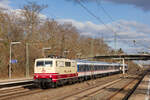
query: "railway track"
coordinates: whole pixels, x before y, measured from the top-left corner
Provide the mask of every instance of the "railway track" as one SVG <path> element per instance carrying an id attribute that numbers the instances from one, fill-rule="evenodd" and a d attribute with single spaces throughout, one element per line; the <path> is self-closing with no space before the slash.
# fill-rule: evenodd
<path id="1" fill-rule="evenodd" d="M 134 92 L 143 79 L 144 77 L 148 72 L 149 71 L 146 71 L 142 74 L 138 76 L 140 77 L 133 80 L 127 84 L 125 85 L 121 88 L 114 94 L 109 97 L 108 100 L 120 100 L 118 99 L 123 100 L 128 100 L 129 98 Z"/>
<path id="2" fill-rule="evenodd" d="M 40 92 L 42 92 L 42 90 L 40 89 L 35 88 L 33 85 L 34 84 L 27 84 L 29 85 L 24 85 L 20 86 L 12 87 L 1 89 L 0 90 L 0 100 L 7 100 L 12 98 L 16 98 L 22 96 L 28 95 Z"/>
<path id="3" fill-rule="evenodd" d="M 143 76 L 144 78 L 144 74 L 142 77 L 138 79 L 139 78 L 128 78 L 130 79 L 126 78 L 118 79 L 109 83 L 108 83 L 104 85 L 98 85 L 98 84 L 94 86 L 87 88 L 77 92 L 74 92 L 64 96 L 55 98 L 54 100 L 123 100 L 121 99 L 128 100 L 126 99 L 125 99 L 130 92 L 131 94 L 131 90 L 132 92 L 134 87 L 135 89 L 135 85 L 136 87 L 138 83 L 139 84 L 142 79 Z"/>
<path id="4" fill-rule="evenodd" d="M 123 79 L 118 79 L 114 81 L 101 86 L 99 86 L 100 84 L 95 85 L 85 89 L 79 90 L 81 91 L 71 93 L 71 94 L 56 98 L 54 99 L 57 100 L 80 100 L 85 98 L 86 97 L 87 97 L 92 94 L 106 88 L 107 87 L 112 85 L 122 80 Z"/>
<path id="5" fill-rule="evenodd" d="M 54 89 L 51 88 L 43 90 L 38 88 L 35 88 L 32 84 L 28 85 L 30 84 L 26 85 L 19 86 L 4 88 L 0 89 L 0 100 L 8 100 L 13 98 L 15 100 L 15 98 L 19 98 L 17 97 L 21 98 L 21 97 L 34 94 L 46 92 L 51 92 L 55 94 L 55 92 L 60 91 L 58 90 L 63 90 L 63 88 L 73 87 L 72 86 L 74 85 L 65 86 Z M 81 83 L 74 84 L 76 85 L 88 83 L 90 81 L 94 82 L 91 80 L 89 80 L 89 81 Z M 106 79 L 110 77 L 103 77 L 105 78 L 101 78 L 101 79 L 105 79 L 106 78 Z M 95 81 L 99 83 L 101 81 Z M 112 77 L 117 77 L 115 76 L 109 76 Z M 67 92 L 71 93 L 68 91 L 67 91 Z M 20 100 L 22 99 L 17 99 Z M 54 98 L 53 96 L 52 98 Z M 104 85 L 104 82 L 103 83 Z"/>
<path id="6" fill-rule="evenodd" d="M 0 82 L 0 100 L 7 99 L 8 96 L 9 98 L 9 95 L 20 93 L 21 90 L 23 92 L 24 90 L 24 92 L 28 90 L 27 87 L 28 87 L 32 86 L 33 82 L 33 80 L 31 79 L 20 79 L 16 80 L 10 80 L 6 81 L 8 80 Z"/>
<path id="7" fill-rule="evenodd" d="M 16 80 L 4 81 L 0 82 L 0 89 L 3 88 L 8 87 L 19 86 L 27 84 L 32 84 L 33 83 L 33 79 L 26 79 L 22 80 Z"/>
<path id="8" fill-rule="evenodd" d="M 35 94 L 46 92 L 52 95 L 53 96 L 47 97 L 48 99 L 57 100 L 94 100 L 111 100 L 120 100 L 115 98 L 118 97 L 126 97 L 124 96 L 128 94 L 127 93 L 125 94 L 122 92 L 129 90 L 127 89 L 131 90 L 133 89 L 128 87 L 134 87 L 136 83 L 140 81 L 137 80 L 137 78 L 119 78 L 114 79 L 107 79 L 110 81 L 106 81 L 102 82 L 102 80 L 96 81 L 96 83 L 92 85 L 91 83 L 89 86 L 80 88 L 79 86 L 78 88 L 80 89 L 76 89 L 76 91 L 68 92 L 70 91 L 65 91 L 58 96 L 52 94 L 60 94 L 56 92 L 61 91 L 66 89 L 64 88 L 72 87 L 72 85 L 60 87 L 61 88 L 52 89 L 52 88 L 44 90 L 37 88 L 36 88 L 31 84 L 26 85 L 18 86 L 13 87 L 5 88 L 0 89 L 0 100 L 8 100 L 13 98 L 13 100 L 15 100 L 15 98 L 19 98 L 16 100 L 21 100 L 23 96 L 31 95 L 31 96 Z M 82 84 L 88 83 L 88 82 L 89 81 L 85 82 Z M 79 83 L 77 84 L 81 84 L 83 83 Z M 39 98 L 36 100 L 40 100 Z M 126 100 L 125 98 L 124 100 Z M 115 81 L 112 81 L 113 80 Z"/>

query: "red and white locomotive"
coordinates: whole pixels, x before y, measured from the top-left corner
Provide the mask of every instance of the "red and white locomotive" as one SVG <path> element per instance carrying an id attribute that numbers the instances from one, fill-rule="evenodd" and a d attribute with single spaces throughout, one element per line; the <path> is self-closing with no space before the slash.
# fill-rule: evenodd
<path id="1" fill-rule="evenodd" d="M 52 87 L 57 87 L 57 85 L 63 85 L 67 83 L 71 84 L 76 82 L 81 81 L 87 80 L 93 78 L 102 77 L 100 76 L 112 73 L 117 73 L 121 72 L 122 66 L 123 66 L 122 64 L 114 63 L 108 63 L 96 61 L 78 60 L 73 60 L 62 58 L 41 58 L 35 60 L 34 71 L 34 81 L 35 85 L 39 86 L 41 88 L 46 88 L 51 86 Z M 125 65 L 125 70 L 127 70 L 127 65 Z"/>

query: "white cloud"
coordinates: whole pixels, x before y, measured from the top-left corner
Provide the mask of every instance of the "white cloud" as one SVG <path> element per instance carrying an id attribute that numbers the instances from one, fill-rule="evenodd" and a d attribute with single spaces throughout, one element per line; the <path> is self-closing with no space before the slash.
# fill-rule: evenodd
<path id="1" fill-rule="evenodd" d="M 136 47 L 140 47 L 144 44 L 145 45 L 149 45 L 150 35 L 149 36 L 150 30 L 150 26 L 149 26 L 145 24 L 139 23 L 135 21 L 130 21 L 122 20 L 114 21 L 116 22 L 105 24 L 109 27 L 106 27 L 102 24 L 95 24 L 89 21 L 85 22 L 81 22 L 70 19 L 60 19 L 56 20 L 61 24 L 68 23 L 70 23 L 77 28 L 81 35 L 95 37 L 105 37 L 103 38 L 109 41 L 112 41 L 112 43 L 108 43 L 112 46 L 114 45 L 113 40 L 114 42 L 114 32 L 118 33 L 117 34 L 117 36 L 118 48 L 123 47 L 121 48 L 126 48 L 130 46 L 133 46 L 133 40 L 136 40 Z"/>
<path id="2" fill-rule="evenodd" d="M 44 20 L 48 17 L 47 16 L 41 13 L 38 15 L 40 19 Z"/>
<path id="3" fill-rule="evenodd" d="M 15 15 L 13 16 L 17 17 L 22 17 L 22 14 L 24 10 L 20 9 L 13 9 L 8 5 L 11 3 L 10 0 L 0 0 L 0 8 L 8 9 L 3 12 L 8 13 Z M 44 20 L 48 17 L 46 15 L 39 13 L 38 16 L 41 20 Z"/>
<path id="4" fill-rule="evenodd" d="M 76 28 L 80 30 L 81 29 L 83 29 L 84 25 L 84 23 L 75 21 L 76 20 L 68 19 L 57 19 L 57 21 L 61 24 L 65 24 L 66 23 L 74 25 Z"/>
<path id="5" fill-rule="evenodd" d="M 10 1 L 8 0 L 0 0 L 0 8 L 3 8 L 10 9 L 10 5 L 9 7 Z"/>
<path id="6" fill-rule="evenodd" d="M 101 35 L 99 34 L 103 34 L 105 38 L 112 38 L 110 37 L 114 36 L 114 32 L 115 32 L 121 37 L 126 38 L 130 38 L 134 39 L 132 38 L 138 39 L 136 38 L 140 38 L 144 37 L 143 38 L 147 37 L 150 31 L 150 27 L 147 25 L 139 23 L 135 21 L 118 20 L 118 21 L 111 23 L 107 24 L 106 23 L 107 27 L 101 24 L 95 24 L 89 21 L 85 22 L 80 22 L 70 19 L 60 19 L 56 20 L 61 24 L 68 23 L 70 23 L 78 29 L 81 34 L 81 36 L 83 32 L 85 36 L 87 31 L 87 35 L 89 35 L 89 33 L 92 33 L 91 36 L 95 36 L 99 35 L 100 38 Z"/>
<path id="7" fill-rule="evenodd" d="M 9 10 L 4 10 L 4 12 L 9 14 L 12 15 L 13 18 L 20 18 L 24 19 L 23 14 L 24 10 L 20 9 L 7 9 Z M 48 17 L 46 15 L 39 13 L 38 16 L 41 20 L 41 21 L 46 19 Z"/>

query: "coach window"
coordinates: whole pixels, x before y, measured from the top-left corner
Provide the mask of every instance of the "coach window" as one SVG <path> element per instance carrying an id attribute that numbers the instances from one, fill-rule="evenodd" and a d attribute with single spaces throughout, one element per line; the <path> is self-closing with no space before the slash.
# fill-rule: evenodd
<path id="1" fill-rule="evenodd" d="M 98 70 L 101 70 L 102 68 L 103 67 L 99 65 L 98 68 Z"/>
<path id="2" fill-rule="evenodd" d="M 85 71 L 84 70 L 84 65 L 80 65 L 81 72 Z"/>
<path id="3" fill-rule="evenodd" d="M 92 71 L 95 71 L 95 67 L 96 66 L 92 65 Z"/>
<path id="4" fill-rule="evenodd" d="M 85 70 L 85 65 L 81 65 L 82 68 L 81 69 L 82 72 L 86 71 Z"/>
<path id="5" fill-rule="evenodd" d="M 93 64 L 94 70 L 95 71 L 98 69 L 96 67 L 98 66 L 94 65 Z"/>
<path id="6" fill-rule="evenodd" d="M 103 65 L 102 68 L 102 70 L 104 70 L 104 66 L 106 65 Z"/>
<path id="7" fill-rule="evenodd" d="M 90 66 L 89 65 L 85 65 L 87 66 L 87 71 L 90 71 Z"/>
<path id="8" fill-rule="evenodd" d="M 44 66 L 44 61 L 37 61 L 36 65 L 37 67 L 42 66 Z"/>
<path id="9" fill-rule="evenodd" d="M 101 65 L 100 68 L 100 70 L 103 70 L 103 65 Z"/>
<path id="10" fill-rule="evenodd" d="M 97 69 L 98 70 L 100 70 L 100 66 L 98 64 Z"/>
<path id="11" fill-rule="evenodd" d="M 45 66 L 48 67 L 52 67 L 52 61 L 45 61 Z"/>
<path id="12" fill-rule="evenodd" d="M 85 65 L 84 67 L 84 71 L 87 71 L 88 65 Z"/>
<path id="13" fill-rule="evenodd" d="M 91 65 L 87 65 L 89 69 L 90 72 L 91 70 Z"/>
<path id="14" fill-rule="evenodd" d="M 99 66 L 97 64 L 96 69 L 97 70 L 99 70 Z"/>
<path id="15" fill-rule="evenodd" d="M 71 62 L 65 62 L 65 66 L 67 67 L 71 67 Z"/>
<path id="16" fill-rule="evenodd" d="M 107 66 L 107 65 L 105 65 L 104 68 L 105 71 Z"/>
<path id="17" fill-rule="evenodd" d="M 102 70 L 104 70 L 104 67 L 106 66 L 102 66 Z"/>
<path id="18" fill-rule="evenodd" d="M 80 66 L 82 67 L 81 70 L 83 73 L 85 71 L 84 67 L 86 66 L 84 65 Z"/>
<path id="19" fill-rule="evenodd" d="M 83 66 L 79 65 L 79 72 L 82 72 L 82 67 Z"/>
<path id="20" fill-rule="evenodd" d="M 88 71 L 87 70 L 88 65 L 84 65 L 84 71 Z"/>
<path id="21" fill-rule="evenodd" d="M 105 70 L 109 69 L 109 68 L 108 64 L 105 68 Z"/>
<path id="22" fill-rule="evenodd" d="M 94 69 L 95 71 L 98 70 L 98 66 L 96 64 Z"/>
<path id="23" fill-rule="evenodd" d="M 102 70 L 102 65 L 100 65 L 99 68 L 99 70 Z"/>
<path id="24" fill-rule="evenodd" d="M 79 65 L 79 72 L 82 72 L 82 65 Z"/>

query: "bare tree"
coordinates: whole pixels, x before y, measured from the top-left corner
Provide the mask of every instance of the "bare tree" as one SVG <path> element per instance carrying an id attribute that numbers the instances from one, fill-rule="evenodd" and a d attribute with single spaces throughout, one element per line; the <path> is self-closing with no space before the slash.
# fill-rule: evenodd
<path id="1" fill-rule="evenodd" d="M 27 41 L 29 38 L 30 36 L 30 38 L 34 36 L 37 36 L 35 35 L 37 31 L 35 30 L 39 27 L 36 27 L 39 25 L 40 21 L 40 16 L 39 15 L 41 11 L 47 7 L 48 6 L 43 5 L 39 5 L 35 2 L 28 2 L 27 5 L 24 5 L 23 10 L 22 16 L 23 15 L 25 19 L 25 25 L 26 37 Z"/>

